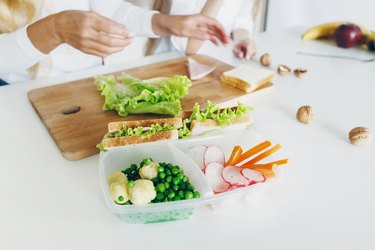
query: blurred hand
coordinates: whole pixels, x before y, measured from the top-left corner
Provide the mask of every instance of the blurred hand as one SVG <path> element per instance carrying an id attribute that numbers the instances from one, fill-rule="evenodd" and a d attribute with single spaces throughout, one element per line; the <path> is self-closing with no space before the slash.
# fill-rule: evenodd
<path id="1" fill-rule="evenodd" d="M 159 35 L 174 35 L 176 36 L 193 38 L 201 40 L 211 40 L 214 44 L 218 45 L 218 40 L 225 45 L 229 44 L 230 40 L 229 35 L 225 31 L 222 25 L 213 18 L 198 14 L 199 15 L 175 16 L 171 16 L 160 14 L 156 14 L 153 18 L 153 28 L 155 33 Z"/>
<path id="2" fill-rule="evenodd" d="M 83 52 L 101 57 L 105 57 L 121 50 L 132 42 L 133 33 L 126 29 L 125 25 L 117 23 L 94 12 L 68 10 L 52 15 L 37 22 L 29 26 L 28 31 L 29 36 L 34 45 L 40 50 L 45 53 L 48 53 L 62 43 L 66 43 Z M 51 39 L 47 39 L 52 35 Z"/>
<path id="3" fill-rule="evenodd" d="M 236 43 L 234 48 L 233 51 L 234 55 L 239 58 L 248 60 L 250 59 L 256 54 L 257 48 L 255 41 L 250 39 L 245 39 Z"/>

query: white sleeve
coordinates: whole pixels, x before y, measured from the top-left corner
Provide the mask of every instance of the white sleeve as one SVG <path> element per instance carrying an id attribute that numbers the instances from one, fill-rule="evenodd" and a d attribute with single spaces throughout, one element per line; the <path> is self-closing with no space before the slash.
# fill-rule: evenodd
<path id="1" fill-rule="evenodd" d="M 26 27 L 24 27 L 14 32 L 2 34 L 0 36 L 0 74 L 8 74 L 17 72 L 25 70 L 47 57 L 47 55 L 41 52 L 36 48 L 34 46 L 30 40 L 27 34 Z"/>
<path id="2" fill-rule="evenodd" d="M 154 38 L 159 37 L 153 32 L 152 25 L 152 16 L 159 12 L 155 11 L 146 10 L 133 5 L 122 0 L 105 0 L 107 1 L 99 0 L 90 0 L 90 9 L 117 22 L 125 24 L 126 26 L 138 36 L 145 36 Z"/>
<path id="3" fill-rule="evenodd" d="M 233 28 L 233 30 L 238 29 L 243 29 L 247 30 L 250 34 L 252 34 L 253 28 L 253 19 L 252 15 L 253 5 L 253 0 L 242 0 L 241 3 L 239 10 L 238 18 L 237 18 Z"/>

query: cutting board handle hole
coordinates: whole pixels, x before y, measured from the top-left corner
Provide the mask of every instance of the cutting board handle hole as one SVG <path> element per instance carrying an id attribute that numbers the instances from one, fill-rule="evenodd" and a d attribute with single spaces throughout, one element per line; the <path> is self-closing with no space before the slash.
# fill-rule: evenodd
<path id="1" fill-rule="evenodd" d="M 61 113 L 64 115 L 69 115 L 77 113 L 81 110 L 80 106 L 73 106 L 62 110 Z"/>

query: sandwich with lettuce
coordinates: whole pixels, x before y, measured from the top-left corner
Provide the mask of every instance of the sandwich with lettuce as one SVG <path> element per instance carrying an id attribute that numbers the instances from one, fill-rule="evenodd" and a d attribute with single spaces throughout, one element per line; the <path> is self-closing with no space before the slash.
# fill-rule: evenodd
<path id="1" fill-rule="evenodd" d="M 222 129 L 226 130 L 237 129 L 244 129 L 253 123 L 253 117 L 249 112 L 251 108 L 240 103 L 239 102 L 237 107 L 220 109 L 220 107 L 209 101 L 207 107 L 201 111 L 198 102 L 194 105 L 193 110 L 188 117 L 184 119 L 180 118 L 168 118 L 132 121 L 126 121 L 112 122 L 108 124 L 108 131 L 101 143 L 96 146 L 101 150 L 104 151 L 114 147 L 165 140 L 189 138 L 190 137 L 202 135 L 213 130 Z"/>

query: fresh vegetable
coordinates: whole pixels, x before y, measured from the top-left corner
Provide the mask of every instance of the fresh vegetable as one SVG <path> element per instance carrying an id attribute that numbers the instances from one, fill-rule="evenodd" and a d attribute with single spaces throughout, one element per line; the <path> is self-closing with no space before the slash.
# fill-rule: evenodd
<path id="1" fill-rule="evenodd" d="M 209 146 L 199 145 L 193 147 L 189 149 L 188 154 L 200 167 L 203 171 L 215 194 L 237 189 L 243 187 L 253 185 L 258 183 L 265 182 L 267 178 L 271 178 L 275 176 L 274 167 L 289 163 L 287 159 L 283 159 L 267 163 L 268 164 L 256 164 L 272 154 L 282 147 L 278 144 L 267 150 L 267 148 L 271 146 L 271 142 L 265 141 L 242 153 L 242 147 L 238 145 L 234 147 L 228 161 L 224 164 L 224 154 L 218 146 L 214 145 Z M 243 161 L 253 157 L 245 163 L 240 165 Z"/>
<path id="2" fill-rule="evenodd" d="M 239 160 L 240 157 L 242 153 L 242 149 L 241 146 L 235 146 L 232 151 L 231 155 L 229 159 L 225 164 L 227 166 L 235 165 Z"/>
<path id="3" fill-rule="evenodd" d="M 130 188 L 129 189 L 129 198 L 133 205 L 145 205 L 151 202 L 156 196 L 156 192 L 152 181 L 143 179 L 139 179 L 135 181 L 134 182 L 134 186 Z"/>
<path id="4" fill-rule="evenodd" d="M 280 149 L 281 149 L 281 146 L 278 144 L 273 147 L 262 153 L 256 157 L 250 160 L 243 164 L 243 165 L 247 165 L 254 164 L 260 161 L 269 156 Z"/>
<path id="5" fill-rule="evenodd" d="M 223 151 L 217 146 L 213 145 L 208 147 L 207 148 L 204 154 L 204 163 L 206 166 L 210 163 L 213 162 L 217 162 L 223 165 L 224 165 L 225 161 L 225 157 Z"/>
<path id="6" fill-rule="evenodd" d="M 126 187 L 128 183 L 128 179 L 126 175 L 119 171 L 116 171 L 111 174 L 108 179 L 108 183 L 110 187 L 110 191 L 112 196 L 112 199 L 118 204 L 125 204 L 129 199 L 128 195 L 128 191 Z"/>
<path id="7" fill-rule="evenodd" d="M 236 164 L 245 160 L 258 153 L 262 151 L 272 145 L 270 141 L 265 141 L 261 143 L 250 149 L 245 152 L 239 157 L 238 162 L 234 163 Z"/>
<path id="8" fill-rule="evenodd" d="M 120 194 L 122 198 L 118 195 L 113 197 L 114 201 L 119 204 L 127 204 L 144 205 L 150 203 L 155 203 L 162 202 L 183 200 L 195 198 L 199 198 L 200 194 L 189 181 L 189 179 L 178 165 L 174 165 L 170 163 L 155 163 L 151 158 L 147 158 L 141 161 L 139 168 L 136 164 L 132 164 L 127 168 L 121 172 L 114 172 L 108 180 L 110 185 L 112 182 L 122 184 L 121 188 L 116 186 L 116 194 Z M 122 194 L 125 192 L 129 193 L 129 198 Z M 126 177 L 126 182 L 124 181 Z"/>
<path id="9" fill-rule="evenodd" d="M 116 110 L 120 116 L 126 116 L 129 114 L 135 114 L 150 113 L 171 115 L 176 116 L 181 109 L 180 99 L 188 94 L 188 89 L 191 85 L 191 81 L 185 76 L 176 76 L 168 78 L 162 78 L 152 79 L 145 81 L 125 75 L 120 76 L 116 79 L 112 74 L 108 76 L 97 76 L 95 82 L 97 88 L 105 98 L 105 101 L 103 107 L 104 110 Z"/>

